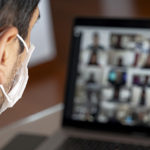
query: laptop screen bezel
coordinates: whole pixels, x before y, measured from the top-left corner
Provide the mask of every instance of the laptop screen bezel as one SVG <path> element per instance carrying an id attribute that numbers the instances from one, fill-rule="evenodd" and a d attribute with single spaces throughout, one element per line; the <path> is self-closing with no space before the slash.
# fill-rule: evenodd
<path id="1" fill-rule="evenodd" d="M 125 28 L 150 29 L 150 19 L 124 19 L 116 18 L 118 19 L 102 18 L 87 18 L 84 17 L 80 18 L 76 18 L 73 25 L 72 29 L 70 53 L 68 65 L 68 69 L 65 92 L 65 100 L 63 118 L 63 126 L 66 127 L 76 127 L 86 129 L 107 131 L 122 132 L 129 134 L 130 133 L 138 132 L 150 135 L 150 127 L 138 126 L 124 126 L 120 124 L 114 124 L 116 125 L 110 123 L 106 124 L 94 122 L 80 121 L 73 120 L 70 116 L 73 105 L 73 101 L 75 88 L 75 84 L 77 73 L 77 68 L 79 60 L 78 61 L 79 55 L 79 48 L 76 48 L 77 42 L 78 42 L 73 35 L 75 27 L 79 26 L 100 27 L 112 27 Z"/>

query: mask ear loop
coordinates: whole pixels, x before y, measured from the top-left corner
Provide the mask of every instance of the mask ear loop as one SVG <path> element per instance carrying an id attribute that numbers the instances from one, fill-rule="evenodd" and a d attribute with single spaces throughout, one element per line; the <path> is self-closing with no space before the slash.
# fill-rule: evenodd
<path id="1" fill-rule="evenodd" d="M 10 99 L 7 94 L 3 86 L 4 85 L 0 85 L 0 87 L 4 95 L 7 99 L 9 102 L 10 100 Z"/>
<path id="2" fill-rule="evenodd" d="M 18 34 L 17 35 L 18 39 L 22 42 L 27 51 L 28 54 L 29 49 L 28 51 L 28 47 L 26 43 L 22 37 Z"/>

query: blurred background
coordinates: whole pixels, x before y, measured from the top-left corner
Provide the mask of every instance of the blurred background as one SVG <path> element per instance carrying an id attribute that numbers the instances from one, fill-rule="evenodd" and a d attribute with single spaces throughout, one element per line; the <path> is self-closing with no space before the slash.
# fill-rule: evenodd
<path id="1" fill-rule="evenodd" d="M 8 110 L 0 116 L 0 128 L 1 128 L 30 115 L 38 112 L 48 108 L 64 101 L 64 90 L 66 77 L 68 57 L 69 53 L 69 49 L 71 37 L 71 30 L 74 18 L 79 16 L 102 17 L 106 17 L 133 18 L 150 18 L 150 0 L 60 0 L 41 0 L 39 7 L 40 8 L 41 18 L 36 25 L 32 33 L 32 38 L 31 42 L 37 47 L 32 57 L 29 67 L 29 72 L 30 78 L 26 89 L 24 94 L 22 98 L 13 108 Z"/>

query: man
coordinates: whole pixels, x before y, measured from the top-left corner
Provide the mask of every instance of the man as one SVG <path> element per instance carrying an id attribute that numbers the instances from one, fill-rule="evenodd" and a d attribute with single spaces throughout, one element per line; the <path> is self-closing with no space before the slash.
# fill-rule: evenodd
<path id="1" fill-rule="evenodd" d="M 100 43 L 100 38 L 98 33 L 97 32 L 93 33 L 92 41 L 93 39 L 92 43 L 93 41 L 92 45 L 88 46 L 88 49 L 92 50 L 91 51 L 96 53 L 100 50 L 104 50 L 104 48 Z"/>
<path id="2" fill-rule="evenodd" d="M 96 80 L 95 75 L 93 72 L 91 72 L 88 79 L 85 84 L 85 90 L 87 98 L 87 99 L 88 115 L 86 116 L 90 117 L 91 114 L 94 118 L 92 118 L 96 121 L 97 121 L 99 113 L 100 105 L 99 107 L 100 101 L 100 86 Z M 94 95 L 97 101 L 96 106 L 96 111 L 95 109 L 93 113 L 92 108 L 92 102 L 94 97 Z"/>
<path id="3" fill-rule="evenodd" d="M 21 97 L 25 87 L 28 78 L 27 65 L 30 57 L 30 53 L 29 51 L 31 48 L 30 41 L 30 37 L 31 31 L 34 25 L 39 17 L 39 10 L 37 6 L 38 6 L 39 0 L 0 0 L 0 107 L 0 113 L 1 113 L 7 109 L 8 107 L 12 107 Z"/>

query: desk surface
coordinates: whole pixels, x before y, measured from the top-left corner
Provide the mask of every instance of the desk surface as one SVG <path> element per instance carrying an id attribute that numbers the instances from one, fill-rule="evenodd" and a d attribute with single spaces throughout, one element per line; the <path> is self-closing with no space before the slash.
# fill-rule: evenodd
<path id="1" fill-rule="evenodd" d="M 8 126 L 4 128 L 0 129 L 0 149 L 10 141 L 13 137 L 19 133 L 29 133 L 45 135 L 50 135 L 57 131 L 60 127 L 61 129 L 61 123 L 62 115 L 63 105 L 61 104 L 55 106 L 38 113 L 28 117 L 16 122 L 15 123 Z"/>

